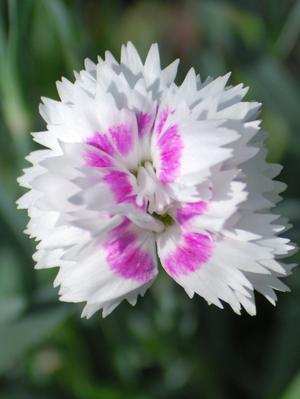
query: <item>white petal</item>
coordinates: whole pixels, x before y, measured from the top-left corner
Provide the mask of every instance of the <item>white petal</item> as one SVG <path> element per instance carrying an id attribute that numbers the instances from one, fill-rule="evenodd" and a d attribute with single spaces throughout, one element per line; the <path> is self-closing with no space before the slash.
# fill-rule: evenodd
<path id="1" fill-rule="evenodd" d="M 87 301 L 87 307 L 84 312 L 89 317 L 91 310 L 103 308 L 104 317 L 107 314 L 125 298 L 132 302 L 136 298 L 139 293 L 144 293 L 145 289 L 151 284 L 157 273 L 157 270 L 154 239 L 152 233 L 145 233 L 126 220 L 123 223 L 104 235 L 99 243 L 88 250 L 84 258 L 77 255 L 70 266 L 65 266 L 60 269 L 56 280 L 56 284 L 60 284 L 60 299 L 64 301 L 73 302 L 78 302 Z M 76 253 L 73 249 L 74 257 Z"/>
<path id="2" fill-rule="evenodd" d="M 160 58 L 159 54 L 158 45 L 156 44 L 152 44 L 148 53 L 146 59 L 144 66 L 144 73 L 145 79 L 148 85 L 152 84 L 155 80 L 159 76 L 161 71 L 160 64 Z"/>

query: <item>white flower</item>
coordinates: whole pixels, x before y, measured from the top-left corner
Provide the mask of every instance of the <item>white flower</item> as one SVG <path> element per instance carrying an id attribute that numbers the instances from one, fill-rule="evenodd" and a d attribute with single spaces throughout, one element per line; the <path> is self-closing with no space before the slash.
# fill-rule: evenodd
<path id="1" fill-rule="evenodd" d="M 120 65 L 108 51 L 103 61 L 100 57 L 97 64 L 86 59 L 84 70 L 77 74 L 74 84 L 63 78 L 57 85 L 60 102 L 44 98 L 39 111 L 47 123 L 47 131 L 33 134 L 34 140 L 48 149 L 33 151 L 27 159 L 34 165 L 26 170 L 18 182 L 29 190 L 18 202 L 19 207 L 28 209 L 30 220 L 26 232 L 39 242 L 34 257 L 37 268 L 60 267 L 55 284 L 60 286 L 60 300 L 72 302 L 87 302 L 82 315 L 88 317 L 101 308 L 106 316 L 125 298 L 134 305 L 139 294 L 143 295 L 158 274 L 157 255 L 164 269 L 192 298 L 196 292 L 209 303 L 222 308 L 222 301 L 228 303 L 236 313 L 240 313 L 242 305 L 251 316 L 256 312 L 253 290 L 258 291 L 274 304 L 277 298 L 274 289 L 286 292 L 287 288 L 278 278 L 288 274 L 293 266 L 282 264 L 279 260 L 295 248 L 287 239 L 276 236 L 286 229 L 286 224 L 270 211 L 280 199 L 279 193 L 285 188 L 283 184 L 272 180 L 280 171 L 280 166 L 266 163 L 265 135 L 261 132 L 257 115 L 261 104 L 241 101 L 248 90 L 241 85 L 225 87 L 230 74 L 202 82 L 192 68 L 180 86 L 174 83 L 178 64 L 178 60 L 161 70 L 158 46 L 152 44 L 144 65 L 132 43 L 122 48 Z"/>

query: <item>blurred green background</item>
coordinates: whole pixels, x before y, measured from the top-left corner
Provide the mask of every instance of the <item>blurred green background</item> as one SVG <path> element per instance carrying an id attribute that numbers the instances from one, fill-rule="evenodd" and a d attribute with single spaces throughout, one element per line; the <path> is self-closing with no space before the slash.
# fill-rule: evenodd
<path id="1" fill-rule="evenodd" d="M 300 1 L 285 0 L 161 1 L 31 0 L 7 1 L 1 0 L 0 29 L 0 241 L 0 399 L 150 399 L 154 398 L 247 399 L 300 399 L 300 273 L 298 269 L 287 281 L 292 290 L 290 294 L 279 294 L 279 305 L 275 308 L 257 296 L 258 316 L 236 316 L 227 308 L 223 311 L 207 306 L 200 297 L 190 301 L 184 291 L 162 273 L 157 281 L 134 309 L 125 302 L 103 321 L 98 313 L 89 321 L 79 319 L 81 306 L 58 303 L 56 290 L 52 286 L 55 270 L 34 272 L 32 260 L 33 244 L 22 232 L 27 220 L 25 212 L 15 211 L 15 201 L 22 191 L 16 184 L 15 179 L 26 165 L 24 157 L 34 147 L 29 132 L 42 130 L 45 126 L 37 111 L 41 95 L 57 98 L 55 83 L 63 75 L 72 80 L 74 71 L 82 68 L 85 56 L 94 59 L 108 48 L 118 57 L 121 43 L 131 39 L 143 56 L 152 42 L 159 41 L 163 65 L 177 57 L 181 58 L 179 81 L 192 64 L 203 78 L 232 71 L 231 83 L 244 82 L 251 87 L 248 98 L 263 102 L 263 126 L 269 133 L 268 145 L 270 152 L 269 159 L 286 166 L 280 178 L 289 185 L 278 211 L 290 218 L 295 227 L 287 234 L 299 244 L 300 221 Z"/>

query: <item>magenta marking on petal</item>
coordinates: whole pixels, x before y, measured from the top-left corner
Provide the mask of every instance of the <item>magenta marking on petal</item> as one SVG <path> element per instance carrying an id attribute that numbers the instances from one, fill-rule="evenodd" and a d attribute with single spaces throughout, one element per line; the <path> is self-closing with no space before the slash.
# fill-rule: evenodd
<path id="1" fill-rule="evenodd" d="M 86 140 L 86 143 L 101 150 L 110 155 L 114 155 L 115 151 L 109 139 L 106 134 L 101 134 L 103 133 L 96 132 L 94 135 Z"/>
<path id="2" fill-rule="evenodd" d="M 114 171 L 111 171 L 103 177 L 103 181 L 109 185 L 117 203 L 120 203 L 126 201 L 127 197 L 131 194 L 133 188 L 129 180 L 129 177 L 127 173 L 122 171 L 112 170 Z"/>
<path id="3" fill-rule="evenodd" d="M 113 166 L 113 162 L 112 161 L 109 157 L 102 153 L 91 150 L 87 150 L 85 154 L 85 158 L 86 164 L 87 166 L 96 167 L 111 167 Z"/>
<path id="4" fill-rule="evenodd" d="M 113 142 L 117 150 L 123 155 L 127 155 L 132 148 L 134 143 L 133 139 L 133 135 L 132 128 L 129 126 L 125 124 L 121 124 L 121 125 L 114 126 L 108 129 L 111 136 Z"/>
<path id="5" fill-rule="evenodd" d="M 156 131 L 158 134 L 159 135 L 161 133 L 164 126 L 171 112 L 169 112 L 171 111 L 167 109 L 162 111 L 161 112 L 158 121 L 158 123 Z"/>
<path id="6" fill-rule="evenodd" d="M 146 133 L 150 131 L 150 127 L 151 119 L 152 119 L 151 114 L 148 113 L 138 112 L 136 115 L 138 129 L 138 133 L 139 137 L 143 137 Z"/>
<path id="7" fill-rule="evenodd" d="M 106 259 L 112 271 L 116 272 L 117 274 L 125 279 L 130 279 L 145 283 L 151 280 L 154 276 L 154 264 L 152 256 L 146 251 L 139 247 L 139 237 L 127 228 L 132 224 L 126 218 L 122 223 L 111 231 L 108 242 L 104 243 L 104 248 L 106 251 Z"/>
<path id="8" fill-rule="evenodd" d="M 209 236 L 199 233 L 187 233 L 183 234 L 181 241 L 177 249 L 167 257 L 163 263 L 165 269 L 169 275 L 174 278 L 194 272 L 203 266 L 209 259 L 212 256 L 213 248 L 212 242 Z"/>
<path id="9" fill-rule="evenodd" d="M 172 125 L 165 130 L 163 134 L 159 138 L 157 144 L 159 148 L 160 152 L 160 167 L 159 178 L 162 183 L 165 184 L 174 182 L 179 173 L 180 167 L 180 160 L 183 148 L 183 144 L 179 133 L 177 125 Z"/>
<path id="10" fill-rule="evenodd" d="M 199 216 L 205 213 L 208 207 L 208 203 L 204 201 L 200 201 L 192 203 L 187 203 L 180 208 L 176 210 L 176 219 L 178 223 L 182 225 L 187 223 L 193 218 L 197 216 Z"/>

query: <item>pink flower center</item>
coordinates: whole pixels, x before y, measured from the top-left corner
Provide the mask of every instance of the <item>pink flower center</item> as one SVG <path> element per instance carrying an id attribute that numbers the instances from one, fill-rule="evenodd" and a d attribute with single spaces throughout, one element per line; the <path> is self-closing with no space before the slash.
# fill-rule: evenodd
<path id="1" fill-rule="evenodd" d="M 85 141 L 91 147 L 86 150 L 85 157 L 85 165 L 100 169 L 102 182 L 107 184 L 117 204 L 128 202 L 128 198 L 135 202 L 138 207 L 145 203 L 147 212 L 167 224 L 167 220 L 174 220 L 166 213 L 171 203 L 169 192 L 169 185 L 175 182 L 180 173 L 181 159 L 183 148 L 183 144 L 180 134 L 180 127 L 172 121 L 174 111 L 167 109 L 158 109 L 155 117 L 148 112 L 136 112 L 136 126 L 125 123 L 113 125 L 104 132 L 96 132 Z M 135 163 L 135 167 L 129 166 Z M 134 184 L 134 176 L 136 181 Z"/>

